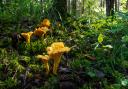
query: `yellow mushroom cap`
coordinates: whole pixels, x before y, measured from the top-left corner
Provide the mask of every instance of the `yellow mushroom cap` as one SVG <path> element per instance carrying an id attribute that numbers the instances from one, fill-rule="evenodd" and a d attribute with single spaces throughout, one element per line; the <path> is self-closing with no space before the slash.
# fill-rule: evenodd
<path id="1" fill-rule="evenodd" d="M 27 42 L 30 42 L 30 38 L 33 33 L 34 32 L 28 32 L 26 33 L 21 33 L 21 35 L 25 38 Z"/>
<path id="2" fill-rule="evenodd" d="M 40 27 L 35 30 L 34 31 L 34 35 L 37 36 L 43 36 L 41 35 L 45 33 L 44 32 Z"/>
<path id="3" fill-rule="evenodd" d="M 35 32 L 34 30 L 34 35 L 37 36 L 41 37 L 42 35 L 46 33 L 49 29 L 46 27 L 38 27 L 40 28 L 36 28 Z"/>
<path id="4" fill-rule="evenodd" d="M 40 60 L 44 63 L 44 67 L 46 68 L 46 74 L 50 73 L 49 72 L 49 66 L 48 62 L 49 60 L 49 56 L 47 55 L 42 56 L 44 55 L 37 55 L 36 58 Z"/>
<path id="5" fill-rule="evenodd" d="M 27 33 L 31 36 L 33 33 L 31 30 L 30 32 Z"/>
<path id="6" fill-rule="evenodd" d="M 51 47 L 47 47 L 47 49 L 46 49 L 48 54 L 53 54 L 66 52 L 70 51 L 70 48 L 69 47 L 65 47 L 63 42 L 53 42 L 55 43 L 51 44 Z"/>
<path id="7" fill-rule="evenodd" d="M 47 27 L 42 27 L 39 29 L 43 30 L 44 34 L 49 30 Z"/>
<path id="8" fill-rule="evenodd" d="M 41 26 L 46 27 L 50 27 L 50 23 L 51 24 L 49 20 L 50 19 L 44 19 L 42 23 L 41 22 Z"/>
<path id="9" fill-rule="evenodd" d="M 28 32 L 26 33 L 21 33 L 21 34 L 24 38 L 28 38 L 27 37 L 32 35 L 34 33 L 32 32 Z"/>
<path id="10" fill-rule="evenodd" d="M 45 63 L 47 63 L 49 59 L 49 56 L 47 55 L 42 56 L 44 55 L 38 55 L 35 57 Z"/>
<path id="11" fill-rule="evenodd" d="M 54 49 L 52 50 L 57 50 L 63 48 L 64 48 L 64 43 L 62 42 L 55 42 L 51 44 L 51 47 Z"/>
<path id="12" fill-rule="evenodd" d="M 21 33 L 21 35 L 25 38 L 26 38 L 30 35 L 26 33 L 25 33 Z"/>
<path id="13" fill-rule="evenodd" d="M 63 42 L 56 42 L 52 43 L 50 47 L 46 47 L 48 48 L 46 49 L 48 54 L 50 58 L 54 60 L 53 73 L 56 74 L 57 74 L 57 69 L 59 66 L 60 60 L 61 62 L 61 57 L 64 52 L 66 52 L 70 51 L 70 48 L 69 47 L 65 47 Z"/>

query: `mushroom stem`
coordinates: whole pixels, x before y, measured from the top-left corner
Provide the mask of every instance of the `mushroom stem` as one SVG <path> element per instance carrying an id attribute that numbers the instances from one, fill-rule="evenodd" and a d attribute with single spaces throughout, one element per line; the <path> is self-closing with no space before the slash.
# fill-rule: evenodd
<path id="1" fill-rule="evenodd" d="M 48 48 L 46 49 L 49 56 L 49 58 L 54 60 L 53 69 L 53 74 L 57 74 L 57 70 L 59 66 L 61 59 L 62 54 L 65 52 L 69 52 L 70 50 L 70 48 L 69 47 L 65 47 L 63 42 L 55 42 L 53 43 L 52 43 L 50 47 L 46 47 Z"/>
<path id="2" fill-rule="evenodd" d="M 29 43 L 30 43 L 30 37 L 29 35 L 27 40 L 26 38 L 26 42 Z"/>
<path id="3" fill-rule="evenodd" d="M 53 74 L 57 75 L 55 74 L 57 74 L 57 70 L 59 66 L 61 59 L 61 55 L 63 54 L 58 54 L 58 57 L 56 54 L 56 57 L 54 59 L 53 70 Z"/>
<path id="4" fill-rule="evenodd" d="M 32 32 L 28 32 L 26 33 L 21 33 L 21 35 L 25 38 L 27 43 L 30 43 L 31 35 L 34 33 Z"/>
<path id="5" fill-rule="evenodd" d="M 54 61 L 53 70 L 53 74 L 57 74 L 57 70 L 60 62 L 60 59 L 56 59 L 58 60 Z"/>
<path id="6" fill-rule="evenodd" d="M 49 65 L 48 60 L 49 62 L 49 56 L 47 55 L 42 56 L 44 55 L 37 55 L 37 57 L 36 55 L 37 59 L 39 59 L 44 63 L 44 67 L 46 70 L 45 69 L 46 73 L 45 71 L 46 75 L 48 75 L 50 70 L 49 69 Z"/>
<path id="7" fill-rule="evenodd" d="M 44 64 L 44 68 L 46 69 L 46 75 L 50 74 L 49 73 L 49 66 L 48 62 Z"/>

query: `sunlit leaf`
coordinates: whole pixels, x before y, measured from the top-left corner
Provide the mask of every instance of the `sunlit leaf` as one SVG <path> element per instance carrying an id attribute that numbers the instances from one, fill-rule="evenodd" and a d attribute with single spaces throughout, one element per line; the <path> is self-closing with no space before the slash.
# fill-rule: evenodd
<path id="1" fill-rule="evenodd" d="M 103 45 L 105 46 L 101 46 L 104 48 L 114 48 L 110 45 Z"/>
<path id="2" fill-rule="evenodd" d="M 103 34 L 99 34 L 98 38 L 98 42 L 101 43 L 103 42 Z"/>
<path id="3" fill-rule="evenodd" d="M 123 86 L 127 86 L 128 84 L 128 79 L 125 79 L 121 81 L 121 83 Z"/>

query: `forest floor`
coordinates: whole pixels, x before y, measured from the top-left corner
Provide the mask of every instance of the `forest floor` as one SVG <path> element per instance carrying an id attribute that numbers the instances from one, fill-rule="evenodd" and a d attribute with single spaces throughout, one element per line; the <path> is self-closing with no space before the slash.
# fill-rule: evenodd
<path id="1" fill-rule="evenodd" d="M 34 26 L 29 26 L 24 23 L 15 25 L 12 23 L 7 24 L 3 23 L 0 27 L 1 30 L 0 35 L 0 89 L 13 89 L 11 88 L 20 89 L 127 89 L 128 85 L 128 35 L 125 33 L 128 33 L 127 29 L 127 21 L 123 19 L 115 19 L 113 22 L 109 19 L 101 19 L 97 21 L 92 23 L 88 23 L 85 19 L 76 20 L 72 18 L 68 18 L 67 21 L 60 22 L 59 26 L 57 22 L 53 22 L 49 32 L 43 37 L 39 38 L 32 36 L 31 38 L 31 42 L 28 44 L 25 42 L 15 43 L 15 40 L 20 38 L 11 38 L 14 33 L 20 34 L 23 32 L 33 31 L 35 30 Z M 50 67 L 50 71 L 48 75 L 45 74 L 44 64 L 35 57 L 38 55 L 43 55 L 47 54 L 46 48 L 55 42 L 63 42 L 66 46 L 72 48 L 68 53 L 64 53 L 61 58 L 61 61 L 58 68 L 57 75 L 52 73 L 53 67 L 53 61 L 49 61 Z"/>

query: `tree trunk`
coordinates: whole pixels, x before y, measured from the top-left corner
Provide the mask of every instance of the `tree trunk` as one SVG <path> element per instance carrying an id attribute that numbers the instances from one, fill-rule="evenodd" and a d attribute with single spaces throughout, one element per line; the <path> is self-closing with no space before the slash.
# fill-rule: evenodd
<path id="1" fill-rule="evenodd" d="M 4 2 L 1 0 L 0 1 L 0 6 L 2 13 L 4 10 Z"/>
<path id="2" fill-rule="evenodd" d="M 76 17 L 77 17 L 81 16 L 82 12 L 83 5 L 83 1 L 81 0 L 76 0 L 76 8 L 75 13 L 76 11 Z"/>
<path id="3" fill-rule="evenodd" d="M 62 18 L 64 18 L 67 14 L 67 0 L 56 0 L 54 4 L 56 8 L 57 12 L 58 11 Z"/>
<path id="4" fill-rule="evenodd" d="M 83 0 L 82 10 L 82 14 L 84 14 L 85 6 L 84 8 L 85 2 L 85 0 Z"/>
<path id="5" fill-rule="evenodd" d="M 103 0 L 100 0 L 100 7 L 103 7 Z"/>
<path id="6" fill-rule="evenodd" d="M 128 9 L 128 0 L 126 2 L 126 9 Z"/>
<path id="7" fill-rule="evenodd" d="M 68 0 L 67 3 L 67 11 L 70 15 L 71 13 L 71 0 Z"/>
<path id="8" fill-rule="evenodd" d="M 115 0 L 115 11 L 119 11 L 120 1 L 121 0 Z"/>
<path id="9" fill-rule="evenodd" d="M 40 0 L 40 5 L 42 9 L 41 12 L 42 15 L 44 13 L 43 2 L 43 0 Z"/>
<path id="10" fill-rule="evenodd" d="M 114 0 L 106 0 L 106 14 L 107 16 L 111 16 L 114 15 Z"/>
<path id="11" fill-rule="evenodd" d="M 117 4 L 118 2 L 117 7 L 118 12 L 120 9 L 120 0 L 117 0 Z"/>
<path id="12" fill-rule="evenodd" d="M 76 6 L 77 0 L 72 0 L 72 11 L 73 15 L 76 15 L 76 11 L 77 7 Z"/>
<path id="13" fill-rule="evenodd" d="M 115 0 L 115 11 L 119 11 L 116 9 L 118 8 L 117 5 L 118 7 L 117 3 L 118 5 L 117 0 Z"/>

